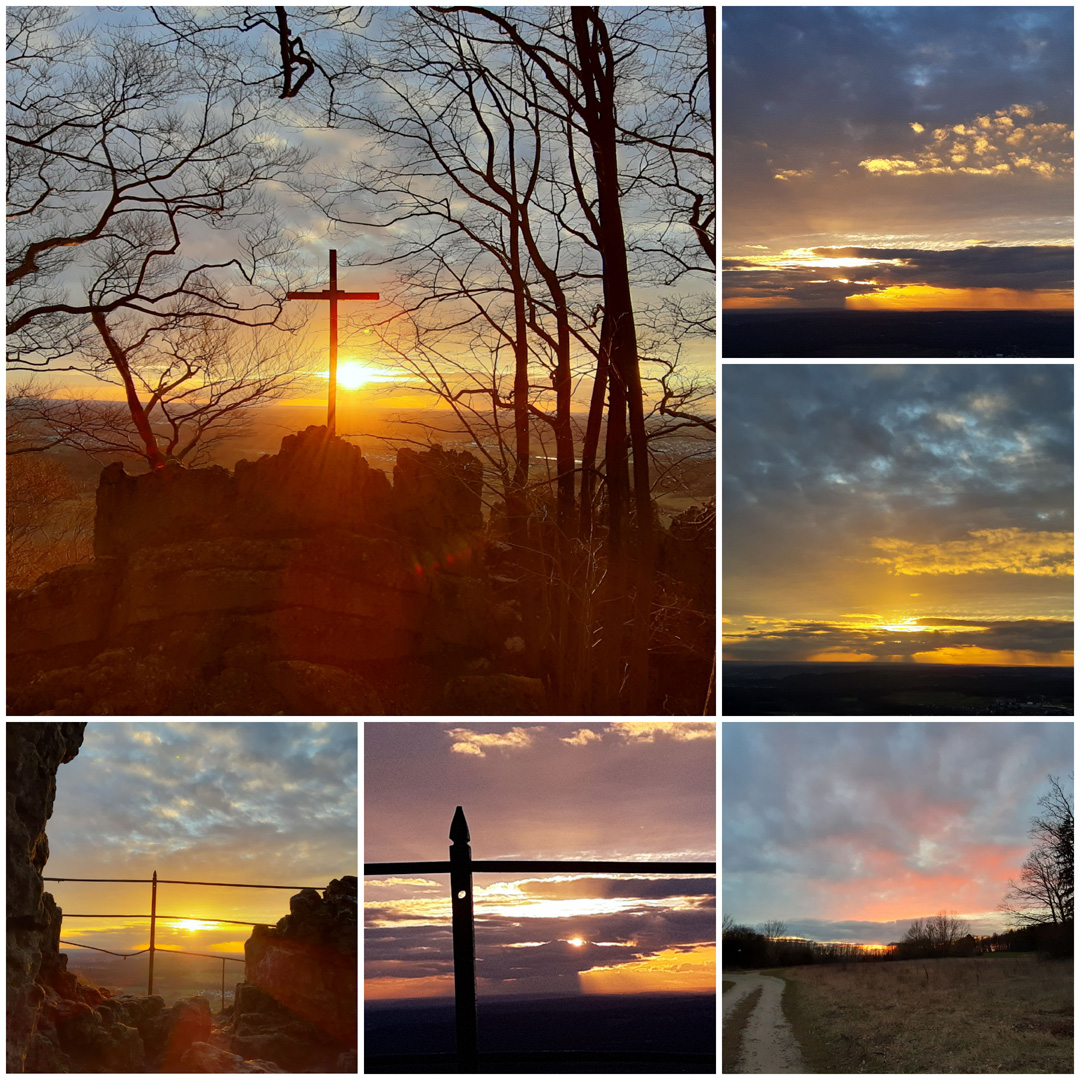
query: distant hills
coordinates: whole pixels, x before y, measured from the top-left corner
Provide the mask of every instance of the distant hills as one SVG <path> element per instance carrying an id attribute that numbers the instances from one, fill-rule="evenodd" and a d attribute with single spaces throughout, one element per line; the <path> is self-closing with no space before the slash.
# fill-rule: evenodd
<path id="1" fill-rule="evenodd" d="M 1018 358 L 1071 358 L 1073 354 L 1073 311 L 869 311 L 776 309 L 751 311 L 724 310 L 722 324 L 721 354 L 724 359 L 755 358 Z"/>
<path id="2" fill-rule="evenodd" d="M 1073 708 L 1073 669 L 1069 667 L 998 667 L 978 665 L 815 662 L 788 663 L 723 661 L 721 710 L 723 716 L 850 715 L 1031 715 L 1070 716 Z"/>
<path id="3" fill-rule="evenodd" d="M 716 994 L 669 994 L 588 995 L 523 998 L 481 998 L 478 1002 L 478 1040 L 481 1053 L 595 1051 L 715 1053 Z M 454 1000 L 450 997 L 420 1001 L 365 1001 L 365 1055 L 372 1055 L 447 1053 L 455 1050 Z"/>

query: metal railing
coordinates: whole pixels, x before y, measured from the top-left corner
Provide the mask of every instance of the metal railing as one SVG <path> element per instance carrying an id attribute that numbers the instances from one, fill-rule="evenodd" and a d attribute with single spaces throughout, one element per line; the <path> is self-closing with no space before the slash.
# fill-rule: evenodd
<path id="1" fill-rule="evenodd" d="M 470 834 L 462 806 L 457 806 L 449 831 L 449 861 L 365 863 L 364 876 L 450 873 L 455 1003 L 456 1054 L 459 1071 L 475 1072 L 478 1065 L 477 1020 L 473 896 L 472 873 L 562 873 L 568 869 L 582 872 L 632 874 L 716 874 L 716 862 L 557 860 L 472 860 Z M 659 1055 L 628 1055 L 578 1054 L 564 1056 L 578 1060 L 646 1058 Z M 683 1054 L 669 1056 L 690 1060 L 708 1056 Z M 498 1060 L 504 1061 L 514 1056 L 500 1053 Z M 715 1066 L 715 1054 L 710 1058 Z M 538 1055 L 529 1055 L 530 1061 Z"/>
<path id="2" fill-rule="evenodd" d="M 147 995 L 153 994 L 154 971 L 154 957 L 156 952 L 183 954 L 222 960 L 221 985 L 222 1011 L 225 1006 L 225 961 L 245 963 L 243 958 L 156 946 L 155 941 L 157 920 L 166 921 L 192 919 L 197 917 L 185 915 L 165 915 L 157 913 L 157 889 L 159 884 L 193 885 L 238 888 L 283 889 L 298 891 L 309 888 L 321 891 L 318 887 L 269 884 L 204 882 L 170 879 L 159 879 L 155 869 L 151 879 L 96 879 L 61 877 L 43 877 L 43 881 L 62 883 L 69 882 L 92 883 L 132 883 L 151 884 L 151 911 L 149 915 L 128 915 L 116 913 L 83 914 L 62 912 L 62 918 L 107 918 L 148 919 L 150 923 L 150 942 L 148 948 L 128 953 L 119 953 L 80 943 L 62 940 L 61 944 L 88 949 L 126 958 L 149 952 Z M 265 925 L 265 921 L 257 921 L 203 918 L 196 921 L 248 926 Z"/>

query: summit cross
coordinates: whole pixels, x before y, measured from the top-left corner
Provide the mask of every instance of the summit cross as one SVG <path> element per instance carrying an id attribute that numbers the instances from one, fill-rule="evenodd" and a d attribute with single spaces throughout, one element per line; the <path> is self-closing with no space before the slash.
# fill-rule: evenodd
<path id="1" fill-rule="evenodd" d="M 338 316 L 337 301 L 342 300 L 377 301 L 381 298 L 378 292 L 350 292 L 337 290 L 337 249 L 331 249 L 329 253 L 330 278 L 329 289 L 316 292 L 287 292 L 287 299 L 310 299 L 330 302 L 329 381 L 327 423 L 328 433 L 332 438 L 336 433 L 336 393 L 338 338 Z"/>

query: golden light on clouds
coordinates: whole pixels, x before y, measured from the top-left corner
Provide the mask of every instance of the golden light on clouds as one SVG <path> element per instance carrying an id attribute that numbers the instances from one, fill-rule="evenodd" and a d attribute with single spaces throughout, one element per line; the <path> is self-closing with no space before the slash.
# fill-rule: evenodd
<path id="1" fill-rule="evenodd" d="M 666 991 L 691 992 L 715 991 L 716 975 L 716 945 L 696 945 L 688 949 L 666 949 L 640 961 L 616 965 L 595 967 L 580 973 L 579 978 L 582 991 L 588 994 L 640 993 Z"/>
<path id="2" fill-rule="evenodd" d="M 1072 290 L 1021 290 L 998 288 L 944 288 L 926 285 L 894 285 L 873 292 L 853 294 L 845 298 L 845 307 L 850 310 L 935 310 L 942 309 L 965 310 L 1053 310 L 1072 309 L 1074 300 Z"/>
<path id="3" fill-rule="evenodd" d="M 1046 179 L 1071 176 L 1073 169 L 1073 131 L 1064 123 L 1022 123 L 1034 117 L 1034 108 L 1022 105 L 1014 105 L 1006 109 L 978 116 L 971 121 L 938 128 L 929 133 L 917 121 L 908 124 L 917 135 L 926 135 L 922 150 L 860 161 L 858 166 L 871 175 L 906 177 L 930 175 L 1007 175 L 1016 170 L 1028 171 Z M 789 170 L 791 177 L 801 176 L 800 172 Z"/>
<path id="4" fill-rule="evenodd" d="M 913 653 L 912 660 L 918 663 L 986 665 L 995 666 L 1033 666 L 1072 667 L 1074 662 L 1074 654 L 1071 650 L 1052 653 L 1042 653 L 1031 650 L 995 650 L 972 645 L 944 647 L 930 651 Z"/>
<path id="5" fill-rule="evenodd" d="M 871 546 L 885 553 L 871 560 L 900 575 L 939 574 L 956 575 L 991 571 L 1042 576 L 1073 575 L 1073 534 L 1069 532 L 1037 532 L 1014 528 L 972 530 L 967 538 L 939 543 L 921 543 L 894 538 L 875 537 L 870 540 Z"/>
<path id="6" fill-rule="evenodd" d="M 811 662 L 869 662 L 880 659 L 872 654 L 853 651 L 841 648 L 833 648 L 806 656 L 806 661 Z"/>
<path id="7" fill-rule="evenodd" d="M 732 296 L 723 298 L 722 307 L 726 309 L 746 309 L 786 307 L 799 307 L 794 298 L 786 297 L 752 296 Z"/>

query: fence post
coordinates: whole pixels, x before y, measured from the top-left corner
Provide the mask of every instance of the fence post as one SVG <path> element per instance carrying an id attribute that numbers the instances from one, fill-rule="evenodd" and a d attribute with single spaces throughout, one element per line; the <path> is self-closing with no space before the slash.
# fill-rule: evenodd
<path id="1" fill-rule="evenodd" d="M 226 961 L 224 957 L 222 959 L 222 971 L 221 994 L 221 1009 L 223 1013 L 225 1009 L 225 967 Z"/>
<path id="2" fill-rule="evenodd" d="M 153 990 L 154 957 L 155 947 L 156 911 L 157 873 L 155 868 L 152 878 L 152 893 L 150 927 L 149 960 L 148 995 L 153 995 Z"/>
<path id="3" fill-rule="evenodd" d="M 477 1035 L 473 901 L 470 835 L 462 807 L 458 805 L 448 834 L 452 842 L 449 849 L 451 890 L 457 1051 L 459 1071 L 475 1071 L 477 1059 Z"/>

